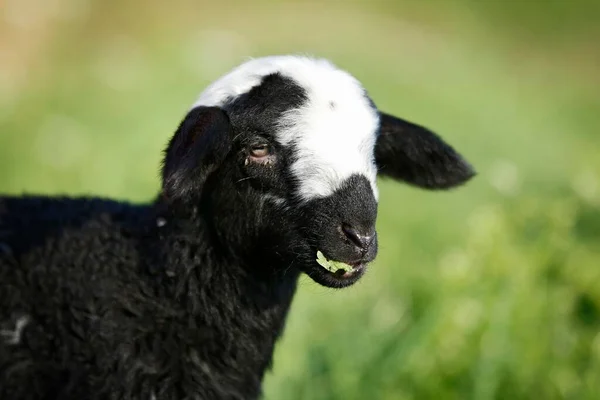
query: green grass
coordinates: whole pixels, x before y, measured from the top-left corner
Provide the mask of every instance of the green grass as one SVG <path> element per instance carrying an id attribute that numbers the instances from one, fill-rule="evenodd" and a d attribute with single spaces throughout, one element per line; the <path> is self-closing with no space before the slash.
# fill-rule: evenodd
<path id="1" fill-rule="evenodd" d="M 593 2 L 578 0 L 565 9 L 561 2 L 474 2 L 469 0 L 381 2 L 286 3 L 261 1 L 251 7 L 239 2 L 214 5 L 190 3 L 92 2 L 75 18 L 55 17 L 41 6 L 35 25 L 0 24 L 0 37 L 11 37 L 2 55 L 10 55 L 0 67 L 0 192 L 94 194 L 138 201 L 148 200 L 157 192 L 160 152 L 188 106 L 206 84 L 249 56 L 303 51 L 327 57 L 359 77 L 381 108 L 435 129 L 475 165 L 479 174 L 468 186 L 449 193 L 424 192 L 388 181 L 381 181 L 379 229 L 381 254 L 362 282 L 344 291 L 327 290 L 303 278 L 283 339 L 276 350 L 274 370 L 265 381 L 266 399 L 600 399 L 600 221 L 600 82 L 596 68 L 600 53 L 593 42 L 599 31 L 592 16 L 597 7 Z"/>

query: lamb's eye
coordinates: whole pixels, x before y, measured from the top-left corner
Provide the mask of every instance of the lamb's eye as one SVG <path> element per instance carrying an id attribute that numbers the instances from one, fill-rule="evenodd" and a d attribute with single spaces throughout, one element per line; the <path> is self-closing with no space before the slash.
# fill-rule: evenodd
<path id="1" fill-rule="evenodd" d="M 253 145 L 250 150 L 250 155 L 255 158 L 263 158 L 269 155 L 271 151 L 271 150 L 268 144 L 256 144 L 258 145 Z"/>

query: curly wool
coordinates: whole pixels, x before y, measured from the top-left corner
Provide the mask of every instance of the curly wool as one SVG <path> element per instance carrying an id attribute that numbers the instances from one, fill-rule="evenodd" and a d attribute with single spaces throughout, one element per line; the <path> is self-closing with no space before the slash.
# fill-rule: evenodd
<path id="1" fill-rule="evenodd" d="M 294 292 L 297 275 L 273 276 L 273 282 L 257 279 L 205 241 L 205 227 L 200 219 L 179 220 L 174 216 L 162 213 L 157 205 L 140 206 L 106 200 L 31 197 L 27 198 L 0 198 L 0 327 L 12 340 L 0 340 L 0 399 L 7 399 L 251 399 L 259 396 L 262 377 L 270 362 L 274 344 L 283 329 L 284 320 Z"/>

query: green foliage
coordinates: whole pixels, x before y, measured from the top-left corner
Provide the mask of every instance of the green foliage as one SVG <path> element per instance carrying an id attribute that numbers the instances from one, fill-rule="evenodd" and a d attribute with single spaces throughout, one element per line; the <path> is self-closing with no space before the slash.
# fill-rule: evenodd
<path id="1" fill-rule="evenodd" d="M 297 375 L 284 382 L 275 398 L 298 399 L 393 399 L 464 399 L 596 398 L 600 391 L 600 299 L 600 248 L 586 239 L 591 232 L 581 222 L 600 216 L 600 209 L 592 207 L 573 196 L 550 199 L 532 196 L 520 198 L 503 205 L 493 204 L 482 206 L 473 212 L 464 244 L 442 256 L 429 278 L 428 287 L 400 295 L 384 294 L 363 309 L 352 311 L 354 319 L 363 320 L 365 315 L 386 319 L 392 313 L 397 319 L 381 330 L 363 329 L 358 324 L 350 328 L 342 324 L 325 338 L 312 342 L 308 353 L 300 359 Z M 600 230 L 597 223 L 594 235 Z"/>

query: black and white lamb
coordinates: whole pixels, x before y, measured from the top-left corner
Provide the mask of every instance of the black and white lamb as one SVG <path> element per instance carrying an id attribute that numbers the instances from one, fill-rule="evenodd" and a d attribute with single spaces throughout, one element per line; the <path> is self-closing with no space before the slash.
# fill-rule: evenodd
<path id="1" fill-rule="evenodd" d="M 275 343 L 281 333 L 301 272 L 324 286 L 339 288 L 351 285 L 361 277 L 378 252 L 375 226 L 378 200 L 376 174 L 428 189 L 448 189 L 462 184 L 474 175 L 472 167 L 452 148 L 430 130 L 379 111 L 356 79 L 327 61 L 297 56 L 277 56 L 249 60 L 208 87 L 184 118 L 163 154 L 162 191 L 151 204 L 137 205 L 97 198 L 66 198 L 35 196 L 0 197 L 0 399 L 96 399 L 257 399 L 261 394 L 261 380 L 271 361 Z M 332 272 L 316 263 L 318 250 L 328 259 L 350 264 L 351 269 Z"/>

